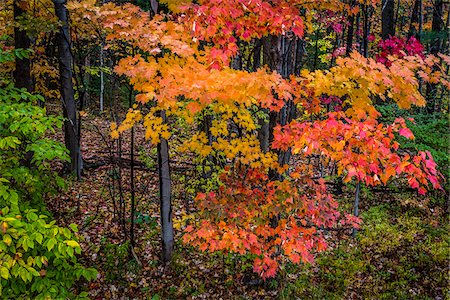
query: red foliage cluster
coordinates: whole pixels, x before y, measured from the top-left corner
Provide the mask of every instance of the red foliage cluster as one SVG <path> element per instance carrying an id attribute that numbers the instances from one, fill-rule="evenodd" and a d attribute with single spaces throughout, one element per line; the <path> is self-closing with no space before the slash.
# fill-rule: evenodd
<path id="1" fill-rule="evenodd" d="M 320 100 L 322 104 L 332 106 L 331 109 L 335 111 L 341 111 L 343 102 L 340 97 L 335 96 L 331 95 L 333 96 L 322 96 L 320 99 Z"/>
<path id="2" fill-rule="evenodd" d="M 424 49 L 423 45 L 416 38 L 412 37 L 408 39 L 403 37 L 399 37 L 393 36 L 386 40 L 380 41 L 378 45 L 379 49 L 379 53 L 376 56 L 376 61 L 384 64 L 389 67 L 393 63 L 389 60 L 389 56 L 394 56 L 399 58 L 403 58 L 405 56 L 411 56 L 418 55 L 423 58 L 425 57 L 423 53 Z"/>
<path id="3" fill-rule="evenodd" d="M 365 121 L 355 121 L 346 117 L 343 112 L 329 114 L 327 119 L 313 122 L 293 122 L 285 126 L 275 128 L 273 148 L 285 150 L 292 146 L 294 153 L 301 153 L 306 156 L 319 153 L 337 163 L 338 173 L 346 173 L 344 181 L 347 182 L 354 178 L 358 181 L 362 181 L 368 185 L 386 184 L 392 178 L 404 176 L 411 187 L 417 189 L 420 194 L 425 194 L 429 181 L 435 189 L 441 188 L 438 177 L 440 176 L 436 169 L 436 164 L 429 152 L 420 152 L 416 157 L 399 151 L 399 144 L 395 139 L 395 133 L 410 139 L 414 138 L 413 134 L 406 126 L 405 121 L 401 118 L 396 119 L 394 123 L 390 125 L 379 123 L 374 119 L 369 119 Z"/>
<path id="4" fill-rule="evenodd" d="M 229 251 L 242 254 L 252 254 L 256 256 L 253 266 L 255 272 L 266 278 L 275 276 L 280 263 L 287 259 L 294 263 L 313 262 L 313 253 L 325 250 L 326 243 L 319 228 L 330 228 L 338 223 L 358 227 L 359 219 L 347 215 L 342 218 L 337 210 L 338 204 L 328 192 L 323 179 L 315 180 L 311 179 L 311 174 L 295 176 L 295 180 L 270 181 L 264 169 L 246 169 L 241 166 L 222 174 L 220 178 L 223 184 L 217 191 L 198 195 L 196 201 L 200 213 L 205 216 L 200 223 L 187 226 L 183 241 L 199 247 L 202 251 Z"/>
<path id="5" fill-rule="evenodd" d="M 192 4 L 187 12 L 193 35 L 200 40 L 214 43 L 217 50 L 212 52 L 212 59 L 216 66 L 213 68 L 218 68 L 222 63 L 227 64 L 230 58 L 236 55 L 238 51 L 237 40 L 249 41 L 254 38 L 260 38 L 268 34 L 277 35 L 283 35 L 290 31 L 297 36 L 303 37 L 303 21 L 298 12 L 298 8 L 290 1 L 283 0 L 271 1 L 256 0 L 252 1 L 234 0 L 229 1 L 213 0 L 211 1 L 199 1 L 199 4 Z"/>

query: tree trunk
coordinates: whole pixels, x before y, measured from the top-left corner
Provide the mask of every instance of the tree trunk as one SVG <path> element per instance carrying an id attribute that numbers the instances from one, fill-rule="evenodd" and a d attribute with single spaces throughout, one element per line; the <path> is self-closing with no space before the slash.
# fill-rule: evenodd
<path id="1" fill-rule="evenodd" d="M 23 59 L 16 58 L 16 63 L 15 70 L 13 74 L 15 82 L 15 86 L 19 88 L 26 88 L 28 92 L 32 92 L 34 90 L 33 86 L 33 82 L 31 76 L 31 66 L 29 58 L 21 58 Z M 29 49 L 31 44 L 30 39 L 27 34 L 26 31 L 21 29 L 19 25 L 14 26 L 14 37 L 15 49 Z M 17 21 L 18 18 L 25 14 L 25 10 L 24 9 L 27 5 L 27 1 L 19 0 L 14 0 L 13 7 L 14 15 L 14 19 Z"/>
<path id="2" fill-rule="evenodd" d="M 100 112 L 102 112 L 104 108 L 104 74 L 103 70 L 104 64 L 104 43 L 102 39 L 102 42 L 100 46 L 100 65 L 101 69 L 100 70 L 100 102 L 99 104 L 100 108 Z"/>
<path id="3" fill-rule="evenodd" d="M 359 216 L 359 211 L 360 193 L 360 182 L 358 182 L 356 186 L 355 198 L 354 207 L 354 216 L 357 217 Z M 354 227 L 352 231 L 352 236 L 355 237 L 356 237 L 357 230 Z"/>
<path id="4" fill-rule="evenodd" d="M 76 105 L 74 97 L 74 91 L 72 79 L 72 67 L 73 59 L 70 47 L 71 40 L 70 38 L 68 20 L 68 13 L 65 5 L 67 0 L 53 0 L 56 15 L 62 24 L 60 31 L 57 37 L 58 41 L 61 94 L 63 102 L 63 115 L 65 119 L 64 126 L 65 144 L 69 151 L 71 159 L 70 172 L 76 173 L 78 180 L 81 176 L 82 160 L 79 141 L 79 137 L 77 116 Z"/>
<path id="5" fill-rule="evenodd" d="M 296 71 L 297 49 L 297 41 L 292 37 L 282 36 L 270 36 L 263 39 L 263 58 L 264 64 L 268 66 L 271 70 L 278 72 L 283 78 L 287 78 Z M 296 112 L 296 108 L 292 101 L 287 101 L 279 113 L 275 112 L 269 112 L 269 119 L 268 124 L 261 124 L 261 131 L 259 135 L 262 150 L 267 152 L 274 138 L 273 133 L 274 129 L 277 124 L 284 125 L 288 124 L 295 116 Z M 286 151 L 277 151 L 278 158 L 278 162 L 281 166 L 289 162 L 291 155 L 290 148 Z M 281 180 L 282 178 L 277 170 L 269 170 L 269 176 L 271 180 Z"/>
<path id="6" fill-rule="evenodd" d="M 353 14 L 349 16 L 348 21 L 349 23 L 347 32 L 346 51 L 346 55 L 349 56 L 352 50 L 353 43 L 354 29 L 354 23 L 355 17 Z"/>
<path id="7" fill-rule="evenodd" d="M 433 39 L 430 44 L 430 54 L 436 55 L 440 52 L 441 48 L 441 39 L 440 37 L 444 21 L 443 20 L 443 0 L 436 0 L 434 6 L 433 12 L 432 27 L 432 32 L 437 35 Z M 430 114 L 436 111 L 440 111 L 440 104 L 437 100 L 437 84 L 427 83 L 426 97 L 427 101 L 427 110 Z M 437 66 L 433 66 L 433 71 L 437 71 Z"/>
<path id="8" fill-rule="evenodd" d="M 432 32 L 436 34 L 437 35 L 432 41 L 430 47 L 430 53 L 434 55 L 438 54 L 440 50 L 441 46 L 441 40 L 440 35 L 442 30 L 443 24 L 443 1 L 441 0 L 436 0 L 435 3 L 433 11 L 432 28 Z"/>
<path id="9" fill-rule="evenodd" d="M 421 30 L 421 21 L 422 17 L 421 14 L 422 0 L 415 0 L 414 5 L 412 13 L 410 22 L 410 26 L 408 34 L 408 38 L 414 36 L 415 36 L 416 39 L 420 40 Z M 417 23 L 419 28 L 415 28 Z"/>
<path id="10" fill-rule="evenodd" d="M 130 153 L 130 206 L 131 204 L 130 211 L 130 237 L 131 247 L 136 247 L 134 227 L 135 225 L 135 215 L 136 211 L 135 206 L 135 164 L 134 158 L 135 146 L 135 129 L 133 125 L 131 129 Z M 133 104 L 133 90 L 130 86 L 129 103 L 129 108 L 132 108 Z"/>
<path id="11" fill-rule="evenodd" d="M 165 265 L 170 261 L 173 253 L 174 243 L 174 238 L 172 216 L 171 191 L 171 183 L 169 159 L 169 154 L 168 141 L 162 137 L 157 147 L 158 157 L 158 169 L 160 189 L 160 209 L 162 233 L 162 258 Z M 163 118 L 163 122 L 166 122 L 166 118 L 165 111 L 161 111 L 161 117 Z"/>
<path id="12" fill-rule="evenodd" d="M 367 5 L 363 5 L 364 13 L 363 11 L 364 20 L 363 37 L 362 41 L 363 41 L 362 49 L 362 53 L 364 57 L 368 57 L 369 45 L 368 37 L 370 33 L 371 24 L 370 23 L 370 19 L 372 8 Z"/>
<path id="13" fill-rule="evenodd" d="M 385 40 L 389 38 L 390 36 L 394 36 L 395 34 L 394 13 L 395 15 L 395 1 L 393 0 L 383 0 L 382 3 L 382 39 Z"/>

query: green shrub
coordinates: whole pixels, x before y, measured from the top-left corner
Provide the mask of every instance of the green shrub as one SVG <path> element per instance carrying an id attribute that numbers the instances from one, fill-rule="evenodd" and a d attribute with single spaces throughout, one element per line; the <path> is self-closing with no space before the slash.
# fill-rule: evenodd
<path id="1" fill-rule="evenodd" d="M 45 194 L 54 193 L 64 185 L 64 181 L 50 167 L 50 162 L 55 160 L 68 161 L 67 151 L 61 143 L 45 138 L 46 132 L 62 125 L 61 118 L 46 115 L 45 109 L 32 105 L 43 98 L 9 86 L 0 90 L 0 149 L 2 154 L 0 158 L 0 274 L 1 278 L 0 297 L 4 299 L 49 299 L 74 298 L 72 287 L 80 277 L 90 280 L 96 277 L 96 270 L 85 268 L 77 262 L 76 255 L 82 252 L 75 233 L 78 229 L 72 224 L 69 229 L 57 226 L 46 209 L 43 201 Z M 88 293 L 80 293 L 77 298 L 85 298 Z"/>

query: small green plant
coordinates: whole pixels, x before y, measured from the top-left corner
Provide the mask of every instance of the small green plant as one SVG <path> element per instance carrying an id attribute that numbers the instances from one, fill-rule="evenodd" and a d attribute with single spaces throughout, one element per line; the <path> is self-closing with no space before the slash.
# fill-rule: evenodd
<path id="1" fill-rule="evenodd" d="M 101 248 L 103 253 L 104 261 L 103 269 L 104 269 L 106 276 L 106 281 L 111 282 L 118 280 L 123 279 L 129 262 L 129 241 L 122 244 L 115 244 L 108 242 L 104 242 Z"/>

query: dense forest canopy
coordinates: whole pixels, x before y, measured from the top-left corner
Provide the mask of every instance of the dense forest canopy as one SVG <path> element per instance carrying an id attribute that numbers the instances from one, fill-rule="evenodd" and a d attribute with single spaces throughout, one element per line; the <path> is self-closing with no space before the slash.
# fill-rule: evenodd
<path id="1" fill-rule="evenodd" d="M 449 3 L 441 0 L 330 0 L 316 1 L 272 0 L 182 1 L 8 0 L 0 2 L 0 232 L 0 295 L 7 299 L 118 298 L 157 299 L 188 298 L 301 299 L 394 298 L 441 299 L 448 296 L 448 238 L 449 94 L 450 80 Z"/>

